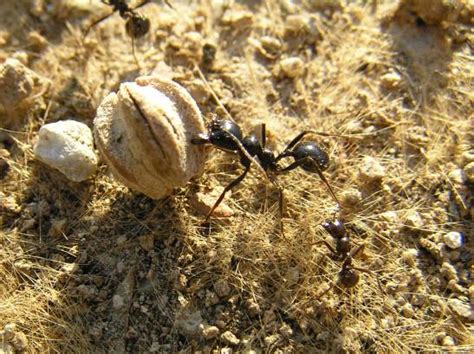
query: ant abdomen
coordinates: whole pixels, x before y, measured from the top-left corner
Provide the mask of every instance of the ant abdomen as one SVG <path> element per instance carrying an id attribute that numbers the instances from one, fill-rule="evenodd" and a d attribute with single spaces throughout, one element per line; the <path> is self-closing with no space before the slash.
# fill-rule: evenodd
<path id="1" fill-rule="evenodd" d="M 133 14 L 126 22 L 126 31 L 129 36 L 133 38 L 138 38 L 142 37 L 147 34 L 150 28 L 150 23 L 149 19 L 141 15 L 134 13 Z"/>
<path id="2" fill-rule="evenodd" d="M 323 171 L 327 169 L 329 165 L 329 157 L 327 153 L 323 150 L 315 143 L 310 141 L 306 141 L 299 144 L 293 149 L 292 154 L 296 161 L 302 160 L 300 167 L 309 172 L 314 172 Z M 316 162 L 317 166 L 314 166 Z"/>

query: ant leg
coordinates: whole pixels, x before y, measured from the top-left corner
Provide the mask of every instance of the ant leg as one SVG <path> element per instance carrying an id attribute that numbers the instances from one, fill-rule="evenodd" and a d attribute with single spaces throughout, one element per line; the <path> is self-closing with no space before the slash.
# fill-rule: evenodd
<path id="1" fill-rule="evenodd" d="M 261 128 L 261 139 L 262 149 L 264 149 L 266 144 L 266 127 L 265 123 L 262 123 Z"/>
<path id="2" fill-rule="evenodd" d="M 131 36 L 132 48 L 132 53 L 136 64 L 138 68 L 139 71 L 141 68 L 138 58 L 136 54 L 135 45 L 135 40 L 133 36 Z"/>
<path id="3" fill-rule="evenodd" d="M 222 201 L 226 193 L 230 190 L 236 186 L 243 180 L 250 169 L 250 165 L 248 166 L 247 166 L 243 173 L 234 180 L 227 186 L 226 186 L 221 194 L 207 215 L 204 222 L 206 223 L 207 222 L 214 211 L 219 205 Z"/>
<path id="4" fill-rule="evenodd" d="M 296 145 L 308 132 L 306 131 L 304 131 L 294 138 L 279 155 L 276 157 L 275 162 L 277 162 L 282 158 L 287 156 L 288 151 Z"/>
<path id="5" fill-rule="evenodd" d="M 327 241 L 323 240 L 321 241 L 319 241 L 315 243 L 315 245 L 322 244 L 324 244 L 329 250 L 333 255 L 337 255 L 336 251 L 334 249 Z"/>
<path id="6" fill-rule="evenodd" d="M 374 275 L 376 278 L 379 289 L 383 295 L 386 295 L 385 291 L 383 289 L 378 276 L 376 273 L 368 269 L 364 268 L 357 267 L 351 266 L 351 268 L 359 271 Z"/>
<path id="7" fill-rule="evenodd" d="M 274 179 L 270 179 L 270 180 L 277 189 L 279 193 L 279 210 L 280 226 L 280 230 L 282 235 L 284 235 L 284 227 L 283 223 L 284 211 L 284 194 L 283 189 L 279 183 Z"/>
<path id="8" fill-rule="evenodd" d="M 170 0 L 164 0 L 164 1 L 166 4 L 168 6 L 172 9 L 174 9 L 173 5 L 168 1 Z"/>
<path id="9" fill-rule="evenodd" d="M 85 38 L 88 34 L 91 28 L 95 27 L 97 25 L 105 20 L 111 16 L 116 12 L 114 10 L 113 12 L 109 14 L 102 17 L 95 21 L 87 27 L 83 34 L 83 38 Z"/>
<path id="10" fill-rule="evenodd" d="M 349 257 L 353 258 L 354 257 L 361 251 L 365 248 L 365 244 L 362 244 L 358 246 L 351 251 L 348 256 Z"/>
<path id="11" fill-rule="evenodd" d="M 332 289 L 333 289 L 336 284 L 334 282 L 329 288 L 324 291 L 319 295 L 316 298 L 316 300 L 318 300 L 324 296 L 326 294 Z"/>
<path id="12" fill-rule="evenodd" d="M 305 163 L 312 163 L 316 167 L 316 171 L 318 175 L 327 187 L 331 195 L 338 205 L 339 207 L 340 203 L 335 194 L 332 188 L 319 167 L 310 157 L 305 157 L 305 158 L 298 160 L 294 161 L 293 163 L 286 167 L 282 169 L 277 171 L 277 173 L 281 173 L 285 172 L 290 171 L 304 164 Z"/>

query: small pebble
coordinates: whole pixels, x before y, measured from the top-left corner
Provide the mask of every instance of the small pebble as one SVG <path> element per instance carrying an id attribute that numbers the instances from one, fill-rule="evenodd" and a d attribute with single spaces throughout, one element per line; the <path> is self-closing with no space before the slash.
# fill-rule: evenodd
<path id="1" fill-rule="evenodd" d="M 297 57 L 289 57 L 291 58 L 287 58 L 280 61 L 280 65 L 281 73 L 285 76 L 289 78 L 294 78 L 298 77 L 302 75 L 304 71 L 304 64 L 303 60 Z"/>
<path id="2" fill-rule="evenodd" d="M 40 128 L 39 133 L 38 140 L 33 149 L 35 156 L 47 165 L 60 171 L 69 179 L 76 182 L 80 182 L 88 179 L 95 173 L 98 163 L 98 159 L 94 151 L 92 132 L 88 126 L 82 123 L 72 120 L 66 120 L 44 125 Z"/>
<path id="3" fill-rule="evenodd" d="M 453 338 L 449 336 L 445 336 L 442 341 L 442 345 L 445 346 L 454 346 L 455 344 L 454 340 Z"/>
<path id="4" fill-rule="evenodd" d="M 124 306 L 124 302 L 123 298 L 119 295 L 115 294 L 112 299 L 113 307 L 115 309 L 119 309 L 123 307 Z"/>
<path id="5" fill-rule="evenodd" d="M 292 34 L 297 33 L 305 33 L 309 32 L 310 28 L 310 26 L 308 16 L 302 15 L 289 15 L 291 16 L 287 16 L 285 23 L 285 31 Z"/>
<path id="6" fill-rule="evenodd" d="M 35 50 L 40 51 L 44 49 L 48 44 L 48 42 L 45 37 L 40 34 L 39 32 L 35 31 L 31 31 L 28 35 L 27 39 L 29 46 L 33 48 Z"/>
<path id="7" fill-rule="evenodd" d="M 440 269 L 440 273 L 448 280 L 455 280 L 457 283 L 458 277 L 455 267 L 451 264 L 447 262 L 443 262 Z"/>
<path id="8" fill-rule="evenodd" d="M 275 334 L 268 336 L 264 338 L 265 345 L 268 347 L 272 346 L 274 344 L 280 340 L 281 336 L 278 334 Z"/>
<path id="9" fill-rule="evenodd" d="M 399 221 L 397 212 L 388 210 L 390 211 L 383 212 L 380 216 L 382 219 L 390 224 L 397 224 L 398 222 Z"/>
<path id="10" fill-rule="evenodd" d="M 116 244 L 119 245 L 120 245 L 126 242 L 127 240 L 127 236 L 125 235 L 120 235 L 116 240 Z"/>
<path id="11" fill-rule="evenodd" d="M 221 17 L 221 21 L 222 25 L 229 26 L 236 28 L 250 28 L 252 24 L 254 16 L 251 12 L 234 10 L 232 11 L 225 11 L 224 15 Z"/>
<path id="12" fill-rule="evenodd" d="M 138 238 L 140 245 L 145 251 L 149 251 L 153 250 L 154 246 L 154 238 L 153 234 L 149 234 L 147 235 L 141 236 Z"/>
<path id="13" fill-rule="evenodd" d="M 402 258 L 405 263 L 411 266 L 415 266 L 418 254 L 418 250 L 413 248 L 406 250 L 402 253 Z"/>
<path id="14" fill-rule="evenodd" d="M 200 310 L 192 313 L 186 312 L 181 314 L 179 318 L 175 323 L 176 328 L 184 335 L 187 337 L 195 337 L 201 333 L 202 321 L 202 316 Z"/>
<path id="15" fill-rule="evenodd" d="M 459 316 L 470 321 L 474 321 L 474 308 L 468 304 L 460 300 L 455 298 L 452 298 L 448 300 L 448 305 L 451 310 Z"/>
<path id="16" fill-rule="evenodd" d="M 401 310 L 402 314 L 405 318 L 413 318 L 415 313 L 414 312 L 412 305 L 410 303 L 406 303 L 402 306 Z"/>
<path id="17" fill-rule="evenodd" d="M 443 242 L 451 249 L 455 249 L 460 248 L 463 244 L 463 237 L 462 233 L 454 231 L 447 233 L 443 235 Z"/>
<path id="18" fill-rule="evenodd" d="M 269 36 L 262 36 L 260 40 L 262 47 L 266 50 L 271 53 L 275 53 L 279 51 L 282 47 L 281 43 L 277 38 Z"/>
<path id="19" fill-rule="evenodd" d="M 378 159 L 371 156 L 366 156 L 363 160 L 361 166 L 359 170 L 359 178 L 361 181 L 366 183 L 377 182 L 381 180 L 385 177 L 386 173 L 385 169 Z"/>
<path id="20" fill-rule="evenodd" d="M 457 168 L 449 172 L 448 176 L 451 181 L 455 184 L 463 184 L 465 179 L 464 173 L 462 169 L 461 168 Z"/>
<path id="21" fill-rule="evenodd" d="M 68 221 L 67 217 L 62 219 L 53 219 L 51 222 L 51 226 L 49 230 L 48 231 L 48 235 L 54 237 L 58 237 L 62 236 L 65 232 L 68 225 Z"/>
<path id="22" fill-rule="evenodd" d="M 231 290 L 229 285 L 226 280 L 220 279 L 214 284 L 214 289 L 217 295 L 222 298 L 228 296 Z"/>
<path id="23" fill-rule="evenodd" d="M 232 332 L 228 331 L 226 331 L 221 335 L 221 339 L 225 341 L 227 343 L 231 345 L 237 345 L 240 343 L 240 339 L 237 338 Z"/>
<path id="24" fill-rule="evenodd" d="M 261 309 L 258 303 L 253 299 L 248 299 L 246 302 L 247 313 L 252 317 L 255 317 L 261 314 Z"/>
<path id="25" fill-rule="evenodd" d="M 423 220 L 418 212 L 413 210 L 410 210 L 405 216 L 405 226 L 418 229 L 422 227 L 423 225 Z"/>
<path id="26" fill-rule="evenodd" d="M 287 324 L 285 322 L 279 329 L 279 333 L 284 337 L 288 338 L 292 336 L 293 335 L 293 331 L 291 327 Z"/>
<path id="27" fill-rule="evenodd" d="M 466 164 L 463 169 L 465 177 L 470 183 L 474 183 L 474 162 L 469 162 L 471 163 Z"/>
<path id="28" fill-rule="evenodd" d="M 0 67 L 0 95 L 3 106 L 8 110 L 14 109 L 15 108 L 26 99 L 30 97 L 34 94 L 35 87 L 39 84 L 40 80 L 39 76 L 34 72 L 25 66 L 18 60 L 9 57 Z"/>
<path id="29" fill-rule="evenodd" d="M 202 215 L 206 215 L 210 211 L 212 207 L 224 188 L 222 187 L 216 187 L 213 191 L 208 193 L 204 193 L 200 192 L 195 194 L 191 199 L 190 204 L 198 213 Z M 226 193 L 226 197 L 213 212 L 213 217 L 229 217 L 234 215 L 234 211 L 229 207 L 225 200 L 229 198 L 232 193 Z"/>
<path id="30" fill-rule="evenodd" d="M 201 325 L 200 327 L 203 338 L 207 340 L 210 339 L 217 337 L 220 331 L 218 327 L 209 325 Z"/>
<path id="31" fill-rule="evenodd" d="M 461 164 L 464 166 L 472 162 L 474 162 L 474 149 L 469 150 L 465 151 L 464 151 L 461 156 Z"/>
<path id="32" fill-rule="evenodd" d="M 389 89 L 394 89 L 400 86 L 402 79 L 399 73 L 395 72 L 396 71 L 391 71 L 381 76 L 381 83 L 384 88 Z"/>
<path id="33" fill-rule="evenodd" d="M 355 189 L 348 189 L 350 190 L 343 191 L 341 195 L 341 202 L 342 206 L 348 208 L 356 206 L 358 204 L 362 201 L 362 194 L 359 190 Z"/>

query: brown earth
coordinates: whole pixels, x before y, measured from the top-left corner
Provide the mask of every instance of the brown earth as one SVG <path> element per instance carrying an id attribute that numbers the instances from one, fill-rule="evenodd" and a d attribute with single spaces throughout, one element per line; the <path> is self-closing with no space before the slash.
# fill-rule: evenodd
<path id="1" fill-rule="evenodd" d="M 0 328 L 5 327 L 0 352 L 198 352 L 366 352 L 473 351 L 473 258 L 474 109 L 473 1 L 365 1 L 236 1 L 228 0 L 172 1 L 172 8 L 159 1 L 152 1 L 138 10 L 152 21 L 150 33 L 135 42 L 136 61 L 122 19 L 116 13 L 83 35 L 86 26 L 112 9 L 97 0 L 25 0 L 0 2 L 0 64 L 13 57 L 35 72 L 30 81 L 3 80 L 0 92 Z M 329 152 L 332 162 L 325 175 L 343 205 L 339 210 L 319 177 L 297 170 L 278 177 L 286 193 L 285 235 L 279 232 L 278 191 L 255 169 L 225 200 L 234 215 L 211 219 L 211 231 L 202 233 L 202 216 L 192 202 L 194 196 L 226 185 L 242 171 L 236 157 L 213 149 L 204 174 L 166 199 L 155 201 L 129 190 L 114 179 L 103 162 L 92 180 L 76 184 L 35 159 L 31 150 L 41 125 L 64 119 L 76 119 L 91 126 L 99 102 L 122 82 L 150 73 L 174 79 L 189 90 L 209 122 L 211 115 L 230 116 L 248 133 L 266 123 L 269 146 L 278 151 L 301 131 L 311 129 L 344 136 L 313 138 Z M 349 291 L 334 285 L 342 265 L 320 241 L 334 242 L 320 225 L 334 216 L 344 221 L 354 244 L 365 246 L 352 263 L 363 270 L 358 285 Z M 449 248 L 448 232 L 462 233 L 462 245 Z"/>

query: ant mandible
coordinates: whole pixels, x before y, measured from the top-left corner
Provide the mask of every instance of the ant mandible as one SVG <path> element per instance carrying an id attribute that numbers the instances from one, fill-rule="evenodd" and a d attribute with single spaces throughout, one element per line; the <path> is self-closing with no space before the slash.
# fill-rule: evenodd
<path id="1" fill-rule="evenodd" d="M 360 278 L 358 271 L 373 274 L 373 272 L 367 269 L 353 266 L 352 263 L 354 257 L 364 249 L 365 245 L 362 244 L 352 249 L 351 241 L 342 221 L 336 219 L 335 222 L 329 221 L 322 224 L 322 227 L 336 240 L 336 248 L 334 249 L 330 244 L 325 241 L 321 241 L 331 252 L 335 257 L 344 261 L 338 274 L 338 278 L 336 284 L 340 285 L 347 289 L 355 287 L 358 283 Z M 384 292 L 377 275 L 376 277 L 377 283 L 380 290 L 384 295 Z M 317 297 L 320 298 L 332 289 L 333 285 Z"/>
<path id="2" fill-rule="evenodd" d="M 243 173 L 225 187 L 223 191 L 205 218 L 206 224 L 213 212 L 222 201 L 226 193 L 240 183 L 245 177 L 250 169 L 251 163 L 256 162 L 272 183 L 276 186 L 279 191 L 279 205 L 280 223 L 283 216 L 283 190 L 272 175 L 284 173 L 299 167 L 311 173 L 317 173 L 327 186 L 332 196 L 339 205 L 339 203 L 331 187 L 322 173 L 329 165 L 329 155 L 319 147 L 316 143 L 308 141 L 300 142 L 304 136 L 310 133 L 321 135 L 329 136 L 329 134 L 319 133 L 311 131 L 305 131 L 296 136 L 280 154 L 275 157 L 273 151 L 266 147 L 266 139 L 265 124 L 261 124 L 261 140 L 260 142 L 255 134 L 244 137 L 241 129 L 234 121 L 227 120 L 213 119 L 209 125 L 207 134 L 202 134 L 192 140 L 192 144 L 210 144 L 221 150 L 238 154 L 240 158 L 240 162 L 245 168 Z M 295 161 L 283 169 L 278 166 L 278 161 L 286 157 L 293 157 Z M 282 224 L 280 224 L 282 232 L 283 231 Z"/>

